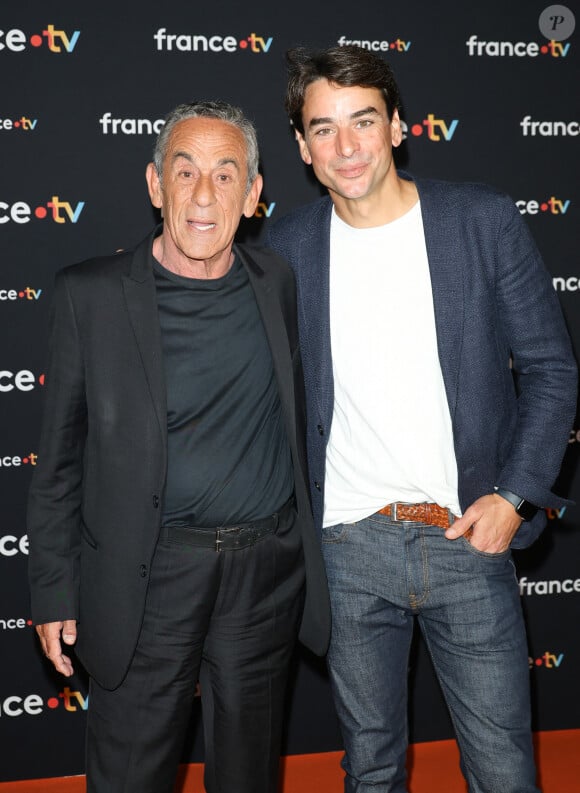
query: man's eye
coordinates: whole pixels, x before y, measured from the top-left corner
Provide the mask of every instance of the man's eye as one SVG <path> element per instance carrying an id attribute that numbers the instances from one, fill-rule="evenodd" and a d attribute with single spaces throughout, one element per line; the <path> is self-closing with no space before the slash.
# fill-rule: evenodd
<path id="1" fill-rule="evenodd" d="M 362 119 L 358 122 L 357 126 L 360 128 L 365 128 L 371 126 L 373 123 L 373 121 L 369 119 Z"/>
<path id="2" fill-rule="evenodd" d="M 319 128 L 315 133 L 315 135 L 320 136 L 326 136 L 330 134 L 331 134 L 332 130 L 329 128 Z"/>

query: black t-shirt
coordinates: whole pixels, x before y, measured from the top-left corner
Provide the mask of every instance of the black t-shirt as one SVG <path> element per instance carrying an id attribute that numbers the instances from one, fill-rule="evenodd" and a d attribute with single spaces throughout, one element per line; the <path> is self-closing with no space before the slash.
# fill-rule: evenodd
<path id="1" fill-rule="evenodd" d="M 272 514 L 288 499 L 293 490 L 293 475 L 291 458 L 270 351 L 252 288 L 243 265 L 237 258 L 225 277 L 207 280 L 186 278 L 172 273 L 155 261 L 154 268 L 167 390 L 168 464 L 163 517 L 164 525 L 193 525 L 207 528 L 246 522 Z"/>

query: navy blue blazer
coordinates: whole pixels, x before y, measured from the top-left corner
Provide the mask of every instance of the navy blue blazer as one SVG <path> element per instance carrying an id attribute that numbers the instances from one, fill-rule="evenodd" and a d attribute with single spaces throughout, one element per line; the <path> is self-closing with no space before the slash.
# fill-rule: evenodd
<path id="1" fill-rule="evenodd" d="M 559 303 L 534 241 L 511 198 L 485 185 L 450 183 L 432 180 L 417 180 L 432 286 L 439 357 L 451 416 L 458 473 L 459 501 L 463 511 L 479 497 L 501 486 L 542 507 L 558 507 L 567 502 L 550 491 L 559 471 L 576 410 L 577 369 Z M 269 231 L 267 244 L 289 261 L 296 274 L 299 305 L 299 328 L 307 396 L 307 439 L 311 490 L 316 527 L 321 528 L 324 496 L 326 446 L 333 414 L 333 393 L 329 309 L 329 242 L 332 202 L 327 196 L 280 219 Z M 545 512 L 541 509 L 532 521 L 522 523 L 511 547 L 525 547 L 537 538 L 546 522 Z M 400 264 L 404 267 L 404 252 L 389 252 Z M 385 311 L 391 297 L 385 294 Z"/>

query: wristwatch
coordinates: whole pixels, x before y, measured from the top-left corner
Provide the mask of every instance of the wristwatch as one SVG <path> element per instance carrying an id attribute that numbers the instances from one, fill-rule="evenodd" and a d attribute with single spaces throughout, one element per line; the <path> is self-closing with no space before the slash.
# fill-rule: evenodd
<path id="1" fill-rule="evenodd" d="M 517 514 L 525 521 L 530 521 L 535 516 L 538 511 L 539 507 L 522 498 L 510 491 L 499 487 L 494 487 L 495 493 L 505 499 L 513 505 Z"/>

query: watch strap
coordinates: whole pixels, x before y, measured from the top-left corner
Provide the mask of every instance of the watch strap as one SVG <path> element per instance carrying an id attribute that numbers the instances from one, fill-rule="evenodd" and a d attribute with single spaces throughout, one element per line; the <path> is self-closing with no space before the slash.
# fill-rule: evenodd
<path id="1" fill-rule="evenodd" d="M 494 492 L 509 502 L 513 505 L 517 514 L 524 520 L 530 520 L 534 517 L 538 510 L 537 506 L 506 489 L 499 487 L 494 487 Z"/>

